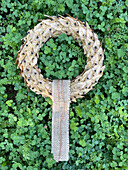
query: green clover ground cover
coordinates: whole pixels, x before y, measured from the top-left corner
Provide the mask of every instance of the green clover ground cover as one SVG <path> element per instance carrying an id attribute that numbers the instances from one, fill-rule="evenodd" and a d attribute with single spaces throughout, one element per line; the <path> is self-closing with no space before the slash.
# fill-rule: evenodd
<path id="1" fill-rule="evenodd" d="M 121 170 L 128 169 L 128 124 L 127 122 L 128 116 L 127 112 L 128 108 L 128 61 L 128 32 L 127 28 L 128 24 L 128 0 L 97 0 L 93 1 L 85 0 L 59 0 L 55 1 L 51 0 L 23 0 L 19 1 L 9 0 L 1 0 L 0 9 L 0 96 L 0 170 L 15 170 L 19 169 L 24 170 L 45 170 L 50 169 L 54 170 L 63 169 L 82 170 L 86 169 L 101 170 L 103 169 L 108 170 Z M 19 49 L 21 44 L 21 40 L 26 34 L 28 30 L 33 28 L 38 23 L 38 19 L 45 19 L 44 14 L 51 15 L 61 15 L 66 16 L 67 13 L 74 17 L 78 17 L 82 21 L 87 22 L 98 35 L 100 40 L 103 41 L 103 47 L 105 50 L 105 57 L 104 64 L 106 67 L 103 76 L 99 81 L 94 90 L 90 91 L 83 99 L 78 99 L 77 103 L 71 103 L 70 108 L 70 158 L 68 162 L 55 162 L 51 153 L 51 129 L 52 107 L 52 101 L 48 98 L 44 98 L 32 92 L 28 92 L 26 86 L 22 77 L 20 77 L 20 72 L 14 64 L 16 59 L 16 53 Z M 65 34 L 61 34 L 58 38 L 49 40 L 40 50 L 40 57 L 38 63 L 43 75 L 52 79 L 56 78 L 61 79 L 74 78 L 83 71 L 86 59 L 80 46 L 71 37 L 67 37 Z"/>
<path id="2" fill-rule="evenodd" d="M 40 56 L 38 64 L 40 69 L 42 70 L 42 74 L 43 74 L 45 78 L 48 77 L 51 79 L 73 79 L 81 73 L 83 72 L 86 63 L 86 59 L 88 58 L 85 57 L 83 48 L 82 48 L 77 45 L 79 44 L 75 42 L 71 36 L 69 38 L 66 34 L 62 33 L 55 39 L 51 39 L 48 41 L 46 43 L 40 51 Z"/>

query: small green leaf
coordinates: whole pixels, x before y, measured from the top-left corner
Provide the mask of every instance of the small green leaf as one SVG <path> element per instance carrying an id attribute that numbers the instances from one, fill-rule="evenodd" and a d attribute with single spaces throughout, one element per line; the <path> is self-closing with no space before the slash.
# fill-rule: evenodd
<path id="1" fill-rule="evenodd" d="M 118 164 L 114 161 L 112 161 L 111 166 L 112 167 L 116 167 L 117 165 Z"/>
<path id="2" fill-rule="evenodd" d="M 6 104 L 10 107 L 12 105 L 13 101 L 14 100 L 9 100 L 5 102 L 7 103 Z"/>
<path id="3" fill-rule="evenodd" d="M 122 49 L 117 49 L 117 54 L 119 58 L 124 57 L 125 53 Z"/>
<path id="4" fill-rule="evenodd" d="M 126 21 L 122 18 L 116 18 L 111 21 L 113 23 L 126 23 Z"/>
<path id="5" fill-rule="evenodd" d="M 48 97 L 46 97 L 45 99 L 51 106 L 52 104 L 52 100 Z"/>
<path id="6" fill-rule="evenodd" d="M 83 147 L 87 146 L 86 145 L 85 140 L 83 139 L 79 141 L 79 144 Z"/>
<path id="7" fill-rule="evenodd" d="M 99 101 L 99 97 L 96 93 L 95 98 L 95 103 L 98 104 L 100 100 Z"/>
<path id="8" fill-rule="evenodd" d="M 45 48 L 44 53 L 47 54 L 51 52 L 51 48 L 50 48 L 47 46 L 45 46 Z"/>
<path id="9" fill-rule="evenodd" d="M 77 114 L 78 112 L 79 117 L 81 117 L 81 114 L 82 112 L 79 106 L 76 107 Z"/>

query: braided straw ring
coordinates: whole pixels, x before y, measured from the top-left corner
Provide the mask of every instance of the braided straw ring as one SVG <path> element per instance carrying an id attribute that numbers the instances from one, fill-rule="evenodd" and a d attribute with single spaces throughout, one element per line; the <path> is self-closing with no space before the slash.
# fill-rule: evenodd
<path id="1" fill-rule="evenodd" d="M 100 77 L 102 77 L 105 66 L 103 66 L 104 55 L 104 51 L 102 48 L 102 44 L 98 39 L 98 38 L 97 34 L 92 31 L 87 22 L 86 23 L 82 22 L 76 18 L 71 17 L 68 13 L 68 17 L 64 17 L 60 15 L 57 17 L 58 16 L 53 16 L 43 15 L 48 17 L 49 19 L 40 20 L 42 21 L 34 27 L 34 29 L 28 31 L 26 36 L 23 38 L 24 42 L 17 56 L 18 65 L 17 68 L 20 68 L 20 72 L 23 77 L 24 77 L 25 83 L 28 89 L 28 87 L 37 94 L 41 94 L 44 97 L 50 97 L 52 100 L 52 80 L 47 78 L 45 79 L 37 65 L 37 60 L 39 57 L 39 51 L 40 49 L 47 40 L 52 37 L 57 37 L 59 34 L 64 33 L 69 36 L 72 36 L 74 40 L 78 40 L 79 44 L 79 46 L 82 46 L 84 50 L 84 53 L 87 57 L 87 63 L 83 72 L 75 78 L 76 79 L 71 80 L 70 89 L 71 89 L 70 96 L 70 101 L 72 101 L 76 102 L 77 97 L 78 98 L 83 98 L 84 96 L 83 95 L 90 91 L 97 83 Z"/>

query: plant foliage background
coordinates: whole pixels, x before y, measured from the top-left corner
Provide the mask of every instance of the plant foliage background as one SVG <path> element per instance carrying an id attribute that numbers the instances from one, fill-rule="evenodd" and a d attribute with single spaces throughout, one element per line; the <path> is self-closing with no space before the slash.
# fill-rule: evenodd
<path id="1" fill-rule="evenodd" d="M 127 28 L 128 24 L 128 0 L 71 0 L 0 0 L 0 78 L 0 103 L 1 107 L 0 114 L 0 170 L 13 170 L 17 169 L 26 170 L 43 170 L 50 169 L 55 170 L 62 169 L 67 170 L 71 169 L 83 170 L 87 169 L 100 170 L 121 170 L 128 169 L 128 124 L 127 119 L 128 99 L 128 79 L 127 75 L 128 71 L 127 55 L 128 51 L 128 32 Z M 27 31 L 39 23 L 38 19 L 45 19 L 44 14 L 53 15 L 59 14 L 65 16 L 67 13 L 74 17 L 78 17 L 82 21 L 87 22 L 98 35 L 100 40 L 103 41 L 103 47 L 105 50 L 105 57 L 104 64 L 106 67 L 103 76 L 99 81 L 94 90 L 90 91 L 83 99 L 78 99 L 77 103 L 71 103 L 70 108 L 70 158 L 68 162 L 55 162 L 51 153 L 51 129 L 52 101 L 48 98 L 44 98 L 32 92 L 28 92 L 25 84 L 16 65 L 14 65 L 16 58 L 15 52 L 19 50 L 22 43 L 21 39 L 26 35 Z M 38 62 L 44 76 L 52 79 L 56 78 L 61 79 L 71 79 L 82 73 L 87 58 L 83 55 L 83 49 L 71 38 L 62 33 L 58 38 L 49 40 L 40 50 L 40 58 Z"/>

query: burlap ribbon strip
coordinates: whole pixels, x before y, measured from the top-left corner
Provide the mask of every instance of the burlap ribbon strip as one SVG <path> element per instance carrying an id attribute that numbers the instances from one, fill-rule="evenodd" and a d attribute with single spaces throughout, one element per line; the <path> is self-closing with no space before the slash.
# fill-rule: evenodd
<path id="1" fill-rule="evenodd" d="M 68 161 L 69 157 L 68 152 L 69 154 L 69 114 L 70 96 L 70 80 L 53 80 L 52 87 L 53 100 L 52 113 L 52 149 L 51 153 L 52 152 L 54 156 L 54 158 L 57 162 L 60 161 Z"/>

